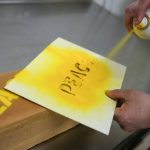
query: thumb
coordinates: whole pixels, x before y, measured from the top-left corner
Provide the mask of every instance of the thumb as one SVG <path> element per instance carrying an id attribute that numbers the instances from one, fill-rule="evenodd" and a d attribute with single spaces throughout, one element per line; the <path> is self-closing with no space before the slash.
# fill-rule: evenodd
<path id="1" fill-rule="evenodd" d="M 110 98 L 114 100 L 120 100 L 124 101 L 126 97 L 126 93 L 125 90 L 123 90 L 115 89 L 117 90 L 107 91 L 104 93 Z"/>

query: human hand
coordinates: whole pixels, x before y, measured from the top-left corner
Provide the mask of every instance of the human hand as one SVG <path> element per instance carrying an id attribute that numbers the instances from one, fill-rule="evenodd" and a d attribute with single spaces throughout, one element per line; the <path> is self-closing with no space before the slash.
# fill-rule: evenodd
<path id="1" fill-rule="evenodd" d="M 127 89 L 129 90 L 118 90 L 106 91 L 106 95 L 111 98 L 111 99 L 116 100 L 122 104 L 118 107 L 116 107 L 114 118 L 114 120 L 115 120 L 119 123 L 120 127 L 126 131 L 131 132 L 135 131 L 139 129 L 149 128 L 150 126 L 150 95 L 140 92 L 133 90 Z"/>
<path id="2" fill-rule="evenodd" d="M 132 30 L 133 26 L 133 24 L 137 25 L 138 24 L 141 22 L 144 16 L 147 9 L 150 8 L 150 0 L 135 0 L 134 2 L 127 6 L 127 8 L 125 10 L 125 20 L 124 18 L 125 25 L 128 31 L 130 32 Z"/>

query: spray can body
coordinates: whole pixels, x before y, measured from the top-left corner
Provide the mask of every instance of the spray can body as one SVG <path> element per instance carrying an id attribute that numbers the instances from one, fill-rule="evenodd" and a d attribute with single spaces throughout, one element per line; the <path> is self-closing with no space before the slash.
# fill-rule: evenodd
<path id="1" fill-rule="evenodd" d="M 142 20 L 138 25 L 134 25 L 133 23 L 133 30 L 135 34 L 139 37 L 143 39 L 150 39 L 150 9 L 148 9 L 145 14 L 145 16 Z"/>

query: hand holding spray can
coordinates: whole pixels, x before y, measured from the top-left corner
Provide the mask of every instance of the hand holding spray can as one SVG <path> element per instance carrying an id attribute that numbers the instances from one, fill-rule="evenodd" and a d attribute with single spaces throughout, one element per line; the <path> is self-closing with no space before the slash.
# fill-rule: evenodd
<path id="1" fill-rule="evenodd" d="M 144 17 L 141 22 L 137 25 L 134 25 L 133 23 L 133 30 L 135 34 L 139 37 L 143 39 L 150 39 L 150 10 L 149 8 L 146 12 Z"/>

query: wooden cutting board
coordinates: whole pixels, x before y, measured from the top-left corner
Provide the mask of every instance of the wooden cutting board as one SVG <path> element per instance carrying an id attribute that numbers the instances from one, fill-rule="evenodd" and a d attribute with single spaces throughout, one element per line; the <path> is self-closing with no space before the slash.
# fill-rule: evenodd
<path id="1" fill-rule="evenodd" d="M 0 116 L 0 149 L 3 150 L 22 150 L 31 148 L 31 147 L 57 135 L 77 125 L 77 123 L 71 120 L 53 112 L 42 107 L 27 100 L 23 98 L 18 96 L 18 98 L 14 100 L 12 100 L 12 105 L 1 115 Z M 4 91 L 3 87 L 5 86 L 6 82 L 14 76 L 18 71 L 12 71 L 14 72 L 4 73 L 0 74 L 0 91 Z M 0 99 L 6 95 L 4 95 L 0 94 Z M 3 104 L 4 105 L 1 101 L 0 104 L 0 108 Z"/>

